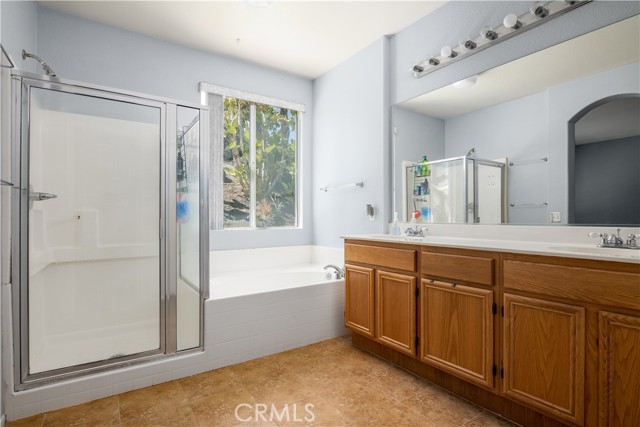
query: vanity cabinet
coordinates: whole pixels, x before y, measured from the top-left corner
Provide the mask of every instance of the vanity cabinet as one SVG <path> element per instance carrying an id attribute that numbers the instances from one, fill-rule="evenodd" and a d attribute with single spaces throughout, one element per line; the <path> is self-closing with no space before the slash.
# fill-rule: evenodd
<path id="1" fill-rule="evenodd" d="M 420 326 L 420 360 L 465 380 L 485 388 L 493 389 L 496 370 L 494 356 L 494 320 L 497 309 L 494 305 L 495 267 L 497 256 L 490 252 L 424 247 L 421 253 Z"/>
<path id="2" fill-rule="evenodd" d="M 637 397 L 640 393 L 640 281 L 640 265 L 592 260 L 526 255 L 504 254 L 502 268 L 505 316 L 503 320 L 504 338 L 504 374 L 503 391 L 506 396 L 573 424 L 592 426 L 636 426 L 640 415 L 639 401 Z M 519 334 L 528 338 L 519 342 Z"/>
<path id="3" fill-rule="evenodd" d="M 505 396 L 529 405 L 567 421 L 582 425 L 584 413 L 585 345 L 585 308 L 578 306 L 558 303 L 510 294 L 504 294 L 503 346 L 503 362 L 504 378 L 502 390 Z"/>
<path id="4" fill-rule="evenodd" d="M 476 403 L 524 425 L 610 427 L 637 427 L 640 416 L 640 264 L 470 249 L 354 240 L 345 242 L 346 283 L 346 325 L 352 329 L 354 343 Z"/>
<path id="5" fill-rule="evenodd" d="M 344 268 L 345 274 L 345 326 L 357 332 L 369 337 L 374 337 L 374 269 L 355 265 L 345 264 Z"/>
<path id="6" fill-rule="evenodd" d="M 410 246 L 367 245 L 347 242 L 345 246 L 345 326 L 355 332 L 373 339 L 395 350 L 412 356 L 416 355 L 416 303 L 417 275 L 417 248 Z"/>
<path id="7" fill-rule="evenodd" d="M 640 317 L 602 311 L 599 314 L 599 342 L 600 416 L 600 426 L 616 427 L 621 426 L 637 426 L 640 419 Z"/>
<path id="8" fill-rule="evenodd" d="M 475 384 L 492 389 L 494 382 L 493 331 L 493 290 L 484 289 L 425 279 L 421 280 L 420 320 L 421 334 L 420 360 Z"/>
<path id="9" fill-rule="evenodd" d="M 416 328 L 415 315 L 416 305 L 415 295 L 417 278 L 404 274 L 393 273 L 386 271 L 378 271 L 376 275 L 376 293 L 377 297 L 376 308 L 376 337 L 378 341 L 390 347 L 407 354 L 414 355 L 416 350 L 415 346 Z"/>

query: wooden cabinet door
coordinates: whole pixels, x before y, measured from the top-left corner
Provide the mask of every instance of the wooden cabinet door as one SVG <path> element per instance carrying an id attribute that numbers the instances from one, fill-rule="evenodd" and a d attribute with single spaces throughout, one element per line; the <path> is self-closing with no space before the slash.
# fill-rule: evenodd
<path id="1" fill-rule="evenodd" d="M 415 355 L 416 322 L 415 307 L 416 278 L 411 276 L 383 271 L 378 271 L 376 279 L 377 300 L 376 307 L 376 337 L 378 341 L 401 352 L 411 355 Z"/>
<path id="2" fill-rule="evenodd" d="M 637 426 L 640 421 L 640 317 L 631 316 L 606 312 L 600 312 L 599 350 L 600 356 L 600 386 L 599 390 L 600 412 L 600 425 L 609 427 L 626 426 Z"/>
<path id="3" fill-rule="evenodd" d="M 345 326 L 354 331 L 372 338 L 374 337 L 374 270 L 375 269 L 345 264 Z"/>
<path id="4" fill-rule="evenodd" d="M 510 398 L 526 404 L 560 419 L 580 425 L 584 423 L 585 336 L 585 311 L 583 307 L 552 302 L 509 294 L 504 294 L 503 348 L 504 370 L 503 393 Z"/>
<path id="5" fill-rule="evenodd" d="M 421 320 L 421 330 L 420 360 L 478 385 L 492 389 L 494 383 L 493 378 L 493 291 L 423 279 L 421 283 Z"/>

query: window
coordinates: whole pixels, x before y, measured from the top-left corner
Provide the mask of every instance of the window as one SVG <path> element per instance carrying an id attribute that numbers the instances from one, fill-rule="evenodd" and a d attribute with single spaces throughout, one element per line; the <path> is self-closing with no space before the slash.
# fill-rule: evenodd
<path id="1" fill-rule="evenodd" d="M 224 97 L 223 169 L 224 228 L 287 227 L 294 227 L 298 225 L 297 212 L 297 179 L 298 111 L 292 109 L 257 103 L 233 97 Z"/>

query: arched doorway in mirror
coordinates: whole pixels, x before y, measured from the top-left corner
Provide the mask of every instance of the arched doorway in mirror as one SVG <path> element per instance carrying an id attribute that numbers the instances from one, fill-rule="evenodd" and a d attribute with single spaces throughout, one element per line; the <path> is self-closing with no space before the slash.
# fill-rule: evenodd
<path id="1" fill-rule="evenodd" d="M 568 123 L 569 224 L 580 224 L 640 225 L 640 141 L 640 93 L 629 93 L 604 98 L 587 106 L 577 113 Z"/>

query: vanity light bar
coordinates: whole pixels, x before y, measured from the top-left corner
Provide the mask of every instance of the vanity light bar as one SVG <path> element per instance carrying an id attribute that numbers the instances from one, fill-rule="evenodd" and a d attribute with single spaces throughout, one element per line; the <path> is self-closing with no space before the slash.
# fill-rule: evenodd
<path id="1" fill-rule="evenodd" d="M 489 27 L 483 27 L 478 37 L 460 41 L 458 46 L 454 48 L 445 45 L 438 55 L 427 58 L 413 66 L 412 70 L 414 78 L 420 78 L 436 70 L 458 61 L 526 31 L 576 8 L 592 1 L 592 0 L 536 2 L 530 10 L 531 11 L 519 16 L 512 14 L 507 15 L 503 20 L 503 24 L 495 28 Z"/>

